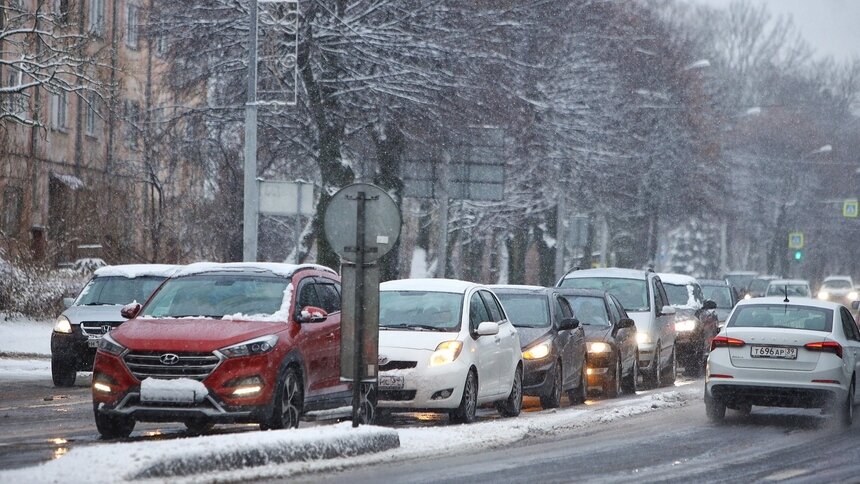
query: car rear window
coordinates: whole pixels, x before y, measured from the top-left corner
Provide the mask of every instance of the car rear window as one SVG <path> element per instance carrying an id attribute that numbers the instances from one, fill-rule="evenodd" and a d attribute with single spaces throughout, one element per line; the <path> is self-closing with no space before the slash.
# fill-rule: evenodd
<path id="1" fill-rule="evenodd" d="M 509 320 L 517 327 L 548 327 L 550 324 L 548 298 L 542 294 L 506 294 L 497 292 L 496 295 L 501 301 L 504 307 Z"/>
<path id="2" fill-rule="evenodd" d="M 765 328 L 776 328 L 797 329 L 827 332 L 832 332 L 833 311 L 829 309 L 806 306 L 779 304 L 763 305 L 747 305 L 736 307 L 726 327 Z"/>

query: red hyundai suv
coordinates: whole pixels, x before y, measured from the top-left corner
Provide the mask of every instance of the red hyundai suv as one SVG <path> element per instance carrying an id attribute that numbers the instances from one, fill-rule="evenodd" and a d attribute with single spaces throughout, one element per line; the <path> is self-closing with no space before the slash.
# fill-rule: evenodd
<path id="1" fill-rule="evenodd" d="M 261 429 L 297 427 L 303 412 L 349 406 L 351 396 L 348 385 L 340 381 L 340 279 L 334 271 L 323 266 L 264 263 L 199 263 L 185 266 L 164 282 L 142 307 L 133 303 L 122 310 L 129 321 L 104 336 L 98 349 L 93 370 L 92 389 L 95 418 L 99 433 L 106 438 L 127 437 L 137 421 L 183 421 L 192 433 L 203 432 L 216 423 L 259 423 Z"/>

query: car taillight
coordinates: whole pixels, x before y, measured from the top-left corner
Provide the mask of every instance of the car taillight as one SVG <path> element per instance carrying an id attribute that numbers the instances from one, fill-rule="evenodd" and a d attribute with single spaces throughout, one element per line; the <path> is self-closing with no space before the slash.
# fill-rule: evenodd
<path id="1" fill-rule="evenodd" d="M 813 351 L 830 352 L 836 355 L 841 358 L 843 357 L 843 351 L 842 347 L 838 342 L 830 341 L 825 341 L 821 342 L 815 342 L 809 343 L 803 346 L 808 350 Z"/>
<path id="2" fill-rule="evenodd" d="M 723 336 L 717 336 L 712 339 L 710 350 L 712 351 L 716 348 L 721 347 L 741 347 L 745 345 L 744 341 L 736 338 L 732 338 Z"/>

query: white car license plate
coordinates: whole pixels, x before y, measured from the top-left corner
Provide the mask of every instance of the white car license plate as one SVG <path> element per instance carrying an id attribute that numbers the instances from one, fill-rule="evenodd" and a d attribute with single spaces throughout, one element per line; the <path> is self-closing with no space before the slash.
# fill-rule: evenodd
<path id="1" fill-rule="evenodd" d="M 96 337 L 90 336 L 88 339 L 88 347 L 91 348 L 96 348 L 98 347 L 101 340 L 101 337 Z"/>
<path id="2" fill-rule="evenodd" d="M 756 358 L 794 359 L 797 359 L 797 347 L 766 346 L 751 346 L 751 357 Z"/>
<path id="3" fill-rule="evenodd" d="M 404 385 L 404 380 L 403 376 L 391 376 L 379 375 L 379 388 L 387 390 L 399 390 L 403 389 Z"/>

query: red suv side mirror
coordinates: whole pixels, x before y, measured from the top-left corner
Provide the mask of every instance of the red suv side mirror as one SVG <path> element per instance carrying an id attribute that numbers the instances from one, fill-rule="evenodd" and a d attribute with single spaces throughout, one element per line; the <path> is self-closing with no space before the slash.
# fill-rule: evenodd
<path id="1" fill-rule="evenodd" d="M 121 312 L 121 316 L 126 319 L 132 319 L 136 317 L 140 312 L 142 306 L 138 303 L 131 303 L 122 307 Z"/>
<path id="2" fill-rule="evenodd" d="M 328 316 L 328 314 L 324 309 L 312 306 L 305 306 L 301 311 L 298 318 L 297 317 L 297 322 L 304 323 L 309 323 L 322 322 L 326 320 Z"/>

